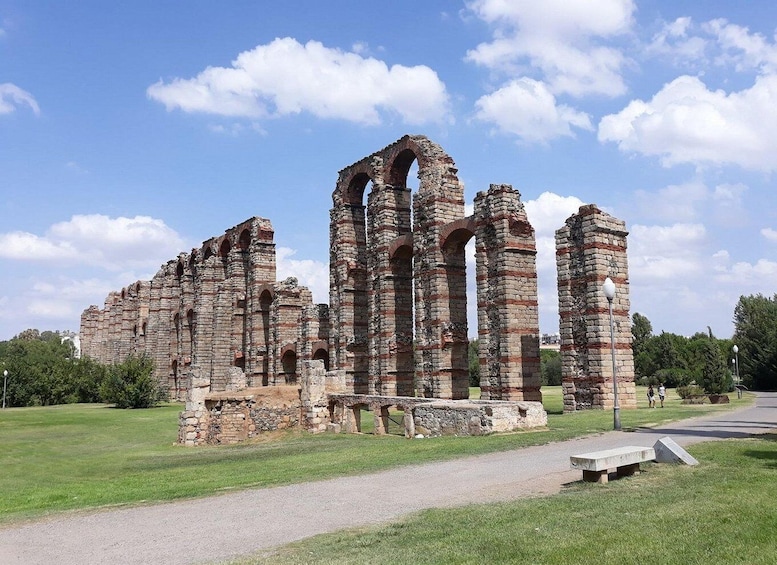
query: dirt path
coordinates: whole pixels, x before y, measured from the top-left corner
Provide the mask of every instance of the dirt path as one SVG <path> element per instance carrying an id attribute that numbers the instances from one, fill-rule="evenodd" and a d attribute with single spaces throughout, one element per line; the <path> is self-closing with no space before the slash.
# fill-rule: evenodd
<path id="1" fill-rule="evenodd" d="M 592 437 L 445 462 L 406 467 L 365 475 L 266 489 L 244 491 L 202 499 L 66 516 L 0 530 L 0 564 L 9 565 L 108 563 L 115 564 L 185 564 L 213 562 L 256 552 L 323 532 L 388 521 L 425 508 L 500 501 L 556 492 L 566 483 L 580 479 L 579 472 L 569 470 L 569 455 L 625 445 L 652 446 L 659 437 L 669 436 L 681 445 L 714 439 L 735 438 L 777 429 L 777 393 L 759 393 L 755 406 L 719 415 L 683 421 L 656 429 L 633 432 L 610 432 Z"/>

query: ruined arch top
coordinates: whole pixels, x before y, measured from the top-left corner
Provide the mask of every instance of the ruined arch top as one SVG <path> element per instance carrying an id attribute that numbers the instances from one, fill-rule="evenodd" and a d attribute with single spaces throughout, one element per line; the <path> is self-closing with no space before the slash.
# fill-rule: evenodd
<path id="1" fill-rule="evenodd" d="M 421 135 L 406 135 L 397 141 L 341 170 L 333 196 L 334 205 L 362 205 L 366 186 L 372 181 L 374 186 L 372 190 L 382 190 L 386 188 L 398 189 L 406 189 L 406 178 L 414 160 L 418 162 L 419 188 L 418 193 L 423 195 L 432 192 L 438 192 L 446 187 L 459 186 L 458 171 L 452 158 L 436 143 Z"/>

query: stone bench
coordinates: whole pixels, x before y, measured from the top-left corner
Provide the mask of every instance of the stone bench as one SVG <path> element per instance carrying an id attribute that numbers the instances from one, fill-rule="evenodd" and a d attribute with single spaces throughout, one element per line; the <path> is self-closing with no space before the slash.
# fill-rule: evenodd
<path id="1" fill-rule="evenodd" d="M 654 448 L 634 446 L 627 446 L 618 448 L 587 453 L 570 457 L 571 468 L 582 470 L 584 481 L 604 484 L 608 483 L 608 473 L 610 469 L 616 469 L 617 477 L 632 475 L 638 472 L 640 463 L 655 460 L 656 456 Z"/>

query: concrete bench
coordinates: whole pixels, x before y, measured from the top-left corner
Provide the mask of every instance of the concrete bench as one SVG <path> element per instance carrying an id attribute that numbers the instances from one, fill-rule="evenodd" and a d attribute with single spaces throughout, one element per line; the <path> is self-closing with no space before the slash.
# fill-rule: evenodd
<path id="1" fill-rule="evenodd" d="M 584 481 L 604 484 L 608 483 L 608 473 L 610 469 L 616 469 L 617 477 L 632 475 L 638 472 L 640 463 L 655 460 L 656 456 L 654 448 L 634 446 L 627 446 L 618 448 L 576 455 L 570 457 L 571 468 L 582 470 Z"/>

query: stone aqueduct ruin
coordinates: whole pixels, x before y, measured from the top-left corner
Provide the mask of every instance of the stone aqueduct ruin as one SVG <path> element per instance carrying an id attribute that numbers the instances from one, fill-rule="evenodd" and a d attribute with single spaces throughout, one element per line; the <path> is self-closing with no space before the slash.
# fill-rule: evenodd
<path id="1" fill-rule="evenodd" d="M 180 442 L 188 444 L 236 441 L 268 429 L 299 426 L 315 431 L 329 429 L 359 430 L 359 408 L 373 407 L 377 431 L 386 431 L 389 405 L 405 410 L 405 433 L 478 433 L 544 424 L 546 416 L 541 406 L 539 338 L 535 235 L 517 191 L 506 185 L 493 185 L 475 197 L 473 215 L 465 216 L 464 192 L 453 159 L 424 136 L 407 136 L 340 171 L 330 214 L 330 304 L 313 304 L 311 292 L 293 279 L 276 282 L 274 231 L 268 219 L 251 218 L 162 266 L 151 281 L 139 281 L 108 296 L 102 309 L 92 305 L 81 316 L 82 353 L 104 363 L 120 362 L 132 353 L 146 353 L 155 361 L 155 375 L 174 399 L 188 401 L 181 419 Z M 568 219 L 556 235 L 564 410 L 613 407 L 608 306 L 600 287 L 607 275 L 619 286 L 614 304 L 616 359 L 620 403 L 623 408 L 636 407 L 631 346 L 625 224 L 590 204 Z M 468 343 L 465 244 L 474 236 L 480 373 L 480 400 L 468 400 Z M 419 186 L 414 195 L 406 183 L 412 163 L 417 162 Z"/>

